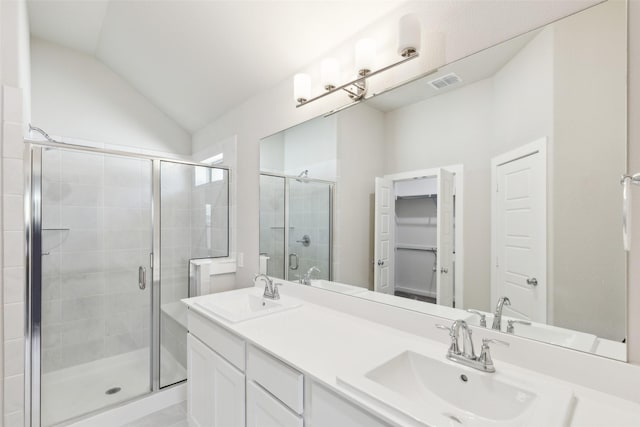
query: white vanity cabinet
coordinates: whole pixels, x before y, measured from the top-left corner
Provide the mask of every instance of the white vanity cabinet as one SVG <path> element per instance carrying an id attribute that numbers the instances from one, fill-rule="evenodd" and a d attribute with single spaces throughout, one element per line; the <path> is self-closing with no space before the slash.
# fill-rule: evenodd
<path id="1" fill-rule="evenodd" d="M 303 427 L 304 395 L 304 378 L 303 374 L 274 357 L 252 346 L 247 347 L 247 427 Z"/>
<path id="2" fill-rule="evenodd" d="M 216 426 L 233 427 L 245 427 L 245 344 L 243 340 L 230 332 L 197 314 L 189 310 L 188 319 L 188 325 L 189 331 L 187 345 L 187 410 L 190 427 L 212 427 Z"/>
<path id="3" fill-rule="evenodd" d="M 245 378 L 244 374 L 192 335 L 188 335 L 187 349 L 188 379 L 187 383 L 188 391 L 188 415 L 190 426 L 205 427 L 219 426 L 232 427 L 245 427 Z"/>
<path id="4" fill-rule="evenodd" d="M 338 426 L 361 427 L 390 427 L 391 425 L 373 416 L 361 408 L 347 401 L 333 392 L 322 386 L 312 381 L 310 389 L 311 396 L 309 400 L 310 408 L 307 409 L 307 418 L 311 426 L 316 427 L 334 427 Z"/>
<path id="5" fill-rule="evenodd" d="M 326 388 L 305 377 L 301 372 L 262 350 L 245 342 L 242 338 L 189 309 L 188 320 L 187 362 L 188 418 L 190 427 L 302 427 L 306 426 L 319 427 L 347 426 L 352 427 L 389 427 L 385 423 Z"/>

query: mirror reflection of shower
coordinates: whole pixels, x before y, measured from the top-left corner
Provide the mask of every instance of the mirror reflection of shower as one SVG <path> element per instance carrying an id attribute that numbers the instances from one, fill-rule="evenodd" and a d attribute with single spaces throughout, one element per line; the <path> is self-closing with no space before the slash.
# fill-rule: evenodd
<path id="1" fill-rule="evenodd" d="M 260 244 L 261 272 L 271 276 L 293 281 L 302 280 L 302 275 L 312 267 L 319 268 L 323 273 L 314 276 L 318 279 L 331 280 L 332 262 L 331 256 L 332 248 L 332 232 L 333 182 L 308 178 L 309 170 L 307 169 L 294 176 L 287 176 L 262 173 L 260 179 Z"/>

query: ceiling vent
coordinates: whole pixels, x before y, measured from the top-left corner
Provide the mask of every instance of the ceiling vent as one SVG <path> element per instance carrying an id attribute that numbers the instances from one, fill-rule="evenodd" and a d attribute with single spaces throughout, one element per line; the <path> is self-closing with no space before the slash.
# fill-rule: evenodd
<path id="1" fill-rule="evenodd" d="M 454 85 L 461 82 L 463 80 L 459 76 L 454 73 L 450 73 L 439 78 L 431 81 L 428 83 L 437 90 L 441 90 L 449 86 Z"/>

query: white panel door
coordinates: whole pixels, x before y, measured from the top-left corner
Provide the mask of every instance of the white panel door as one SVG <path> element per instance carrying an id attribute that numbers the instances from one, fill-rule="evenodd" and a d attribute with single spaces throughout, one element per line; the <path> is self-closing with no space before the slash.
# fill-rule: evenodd
<path id="1" fill-rule="evenodd" d="M 453 262 L 454 240 L 454 174 L 444 169 L 439 169 L 438 174 L 437 222 L 437 295 L 436 300 L 437 304 L 452 307 L 454 306 L 454 275 Z"/>
<path id="2" fill-rule="evenodd" d="M 302 418 L 293 412 L 259 385 L 252 381 L 249 381 L 247 387 L 247 427 L 303 427 L 303 422 Z"/>
<path id="3" fill-rule="evenodd" d="M 394 243 L 395 221 L 395 198 L 392 180 L 376 177 L 375 180 L 375 220 L 374 243 L 374 291 L 390 294 L 394 295 L 394 273 L 395 251 Z"/>
<path id="4" fill-rule="evenodd" d="M 494 236 L 494 282 L 492 287 L 493 304 L 500 297 L 505 296 L 509 298 L 511 305 L 505 305 L 503 311 L 504 315 L 540 322 L 547 322 L 546 268 L 546 155 L 544 151 L 535 150 L 515 159 L 495 166 L 494 177 L 496 185 L 494 200 L 493 220 Z"/>
<path id="5" fill-rule="evenodd" d="M 245 375 L 196 338 L 189 334 L 187 345 L 187 384 L 188 390 L 187 409 L 190 426 L 207 427 L 219 426 L 230 427 L 245 427 Z"/>

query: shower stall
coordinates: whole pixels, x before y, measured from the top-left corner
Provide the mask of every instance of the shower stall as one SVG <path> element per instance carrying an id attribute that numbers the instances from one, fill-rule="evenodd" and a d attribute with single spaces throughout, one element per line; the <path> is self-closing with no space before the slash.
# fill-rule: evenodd
<path id="1" fill-rule="evenodd" d="M 313 279 L 332 280 L 332 227 L 334 182 L 319 180 L 299 176 L 295 177 L 262 173 L 260 177 L 260 248 L 261 268 L 266 266 L 266 271 L 261 271 L 271 276 L 293 281 L 299 280 L 310 268 L 315 267 L 320 270 L 313 273 Z"/>
<path id="2" fill-rule="evenodd" d="M 31 426 L 49 426 L 63 423 L 154 392 L 186 380 L 186 312 L 179 300 L 189 296 L 189 264 L 191 259 L 225 257 L 229 255 L 229 171 L 225 168 L 147 156 L 58 143 L 29 142 L 26 208 L 27 213 L 28 267 L 26 392 L 27 416 Z"/>

